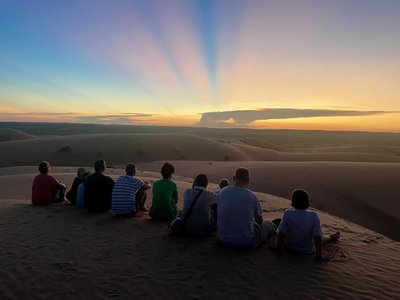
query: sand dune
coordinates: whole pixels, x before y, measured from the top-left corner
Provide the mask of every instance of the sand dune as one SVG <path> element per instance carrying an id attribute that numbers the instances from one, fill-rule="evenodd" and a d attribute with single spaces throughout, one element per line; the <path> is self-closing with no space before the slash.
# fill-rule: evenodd
<path id="1" fill-rule="evenodd" d="M 47 207 L 33 207 L 29 205 L 30 185 L 36 167 L 1 169 L 0 234 L 1 244 L 0 299 L 103 299 L 114 297 L 125 299 L 139 298 L 162 299 L 327 299 L 396 299 L 400 292 L 400 280 L 398 276 L 400 269 L 400 244 L 364 228 L 324 213 L 320 213 L 324 231 L 328 233 L 340 230 L 343 238 L 327 250 L 337 254 L 331 262 L 317 264 L 312 257 L 289 254 L 278 255 L 264 248 L 253 251 L 240 251 L 218 246 L 214 238 L 177 238 L 169 235 L 164 223 L 150 222 L 146 216 L 130 219 L 117 219 L 110 214 L 91 215 L 74 207 L 55 205 Z M 289 203 L 286 199 L 259 193 L 265 217 L 271 219 L 280 216 Z M 74 176 L 71 172 L 74 168 L 54 168 L 57 176 L 70 185 Z M 177 181 L 180 194 L 191 184 L 190 179 L 179 177 Z M 140 172 L 139 176 L 149 181 L 157 179 L 159 175 L 148 172 Z M 115 176 L 123 170 L 109 170 Z"/>
<path id="2" fill-rule="evenodd" d="M 19 130 L 10 128 L 1 128 L 0 126 L 0 142 L 7 141 L 22 140 L 33 139 L 36 137 L 35 136 Z"/>
<path id="3" fill-rule="evenodd" d="M 381 152 L 369 152 L 370 148 L 364 148 L 365 152 L 358 148 L 353 151 L 342 149 L 340 153 L 336 148 L 334 152 L 319 151 L 317 146 L 306 151 L 297 149 L 295 152 L 291 147 L 277 147 L 271 144 L 265 143 L 260 147 L 235 141 L 229 142 L 225 140 L 206 138 L 198 135 L 183 133 L 119 133 L 117 134 L 101 134 L 73 135 L 43 138 L 31 140 L 9 141 L 0 143 L 0 166 L 31 165 L 45 159 L 59 165 L 74 165 L 87 164 L 99 158 L 104 158 L 112 165 L 120 165 L 130 161 L 185 160 L 210 161 L 349 161 L 372 162 L 400 162 L 400 153 L 393 150 L 398 148 L 381 148 Z M 268 146 L 275 149 L 266 148 Z"/>

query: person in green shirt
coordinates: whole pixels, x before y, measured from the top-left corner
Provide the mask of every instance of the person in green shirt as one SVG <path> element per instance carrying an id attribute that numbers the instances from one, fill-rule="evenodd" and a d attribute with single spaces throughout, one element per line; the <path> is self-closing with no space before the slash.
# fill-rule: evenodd
<path id="1" fill-rule="evenodd" d="M 173 165 L 167 162 L 161 167 L 161 174 L 163 178 L 157 181 L 153 185 L 152 192 L 153 196 L 152 203 L 149 213 L 150 217 L 155 220 L 162 220 L 167 221 L 176 216 L 177 212 L 176 204 L 178 200 L 178 193 L 176 184 L 171 180 L 175 169 Z"/>

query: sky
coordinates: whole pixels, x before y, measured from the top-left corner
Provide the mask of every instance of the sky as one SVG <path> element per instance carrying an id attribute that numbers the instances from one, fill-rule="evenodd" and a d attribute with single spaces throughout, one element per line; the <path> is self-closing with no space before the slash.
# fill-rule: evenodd
<path id="1" fill-rule="evenodd" d="M 36 121 L 117 124 L 307 129 L 381 131 L 400 132 L 400 3 L 396 0 L 183 0 L 25 0 L 0 0 L 0 121 Z"/>

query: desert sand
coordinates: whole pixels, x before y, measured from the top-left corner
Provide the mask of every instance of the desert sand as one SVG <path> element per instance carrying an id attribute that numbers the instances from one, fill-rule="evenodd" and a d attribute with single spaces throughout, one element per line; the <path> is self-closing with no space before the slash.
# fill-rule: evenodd
<path id="1" fill-rule="evenodd" d="M 320 212 L 324 232 L 328 234 L 340 230 L 342 234 L 341 240 L 329 246 L 326 251 L 336 255 L 330 262 L 316 263 L 312 257 L 285 253 L 280 255 L 264 247 L 253 251 L 243 251 L 222 247 L 216 243 L 216 237 L 206 238 L 185 238 L 170 236 L 164 222 L 150 221 L 147 214 L 130 219 L 118 219 L 110 213 L 93 215 L 74 207 L 60 204 L 44 207 L 32 207 L 29 200 L 31 183 L 36 171 L 34 167 L 0 168 L 1 199 L 0 204 L 1 248 L 0 299 L 105 299 L 113 297 L 124 299 L 140 298 L 157 299 L 320 299 L 396 299 L 400 292 L 400 268 L 399 243 L 367 229 L 326 213 Z M 290 201 L 267 194 L 257 193 L 262 205 L 265 220 L 280 217 Z M 53 175 L 71 186 L 75 171 L 75 167 L 53 167 Z M 191 179 L 175 176 L 180 195 L 191 185 Z M 151 182 L 159 178 L 159 174 L 141 171 L 137 176 Z M 108 173 L 115 178 L 123 169 L 109 169 Z M 211 184 L 208 189 L 213 190 L 217 185 Z"/>
<path id="2" fill-rule="evenodd" d="M 125 299 L 140 297 L 155 299 L 391 299 L 398 298 L 400 291 L 400 233 L 400 209 L 398 202 L 400 175 L 400 134 L 345 132 L 187 128 L 25 123 L 0 123 L 0 263 L 0 299 L 98 299 L 114 297 Z M 261 201 L 265 219 L 273 219 L 281 216 L 290 203 L 287 199 L 294 188 L 305 188 L 310 191 L 313 208 L 319 210 L 325 234 L 341 231 L 341 240 L 327 248 L 326 252 L 335 256 L 330 262 L 316 263 L 312 257 L 289 254 L 278 255 L 265 247 L 252 251 L 241 251 L 218 246 L 215 236 L 208 238 L 181 238 L 170 236 L 165 223 L 151 222 L 146 214 L 132 219 L 117 220 L 112 214 L 92 215 L 75 207 L 58 204 L 46 207 L 31 207 L 30 202 L 30 187 L 39 162 L 47 159 L 53 166 L 53 174 L 71 186 L 77 167 L 84 166 L 90 168 L 96 159 L 105 159 L 110 168 L 106 171 L 113 177 L 123 173 L 122 169 L 127 162 L 134 161 L 140 168 L 139 176 L 151 182 L 159 178 L 158 172 L 163 161 L 172 161 L 176 168 L 176 180 L 181 196 L 196 174 L 205 173 L 213 183 L 209 187 L 212 191 L 221 177 L 231 178 L 235 167 L 246 166 L 252 171 L 250 188 L 256 191 Z"/>

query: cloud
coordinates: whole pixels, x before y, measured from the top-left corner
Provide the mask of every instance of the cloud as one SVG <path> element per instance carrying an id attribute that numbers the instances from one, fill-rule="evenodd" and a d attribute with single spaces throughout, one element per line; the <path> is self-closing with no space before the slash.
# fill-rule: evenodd
<path id="1" fill-rule="evenodd" d="M 313 109 L 297 109 L 276 108 L 272 109 L 246 110 L 214 112 L 206 112 L 202 114 L 202 117 L 199 123 L 200 126 L 219 127 L 223 127 L 246 126 L 255 121 L 261 120 L 282 119 L 304 118 L 321 117 L 346 116 L 364 116 L 381 114 L 392 113 L 399 113 L 392 111 L 366 111 L 344 110 Z"/>
<path id="2" fill-rule="evenodd" d="M 8 121 L 11 117 L 11 120 L 22 120 L 26 121 L 49 120 L 53 121 L 57 120 L 61 122 L 63 121 L 79 123 L 107 124 L 131 125 L 137 123 L 150 122 L 154 116 L 153 114 L 137 113 L 109 114 L 89 116 L 66 112 L 64 113 L 31 112 L 20 112 L 4 113 L 0 112 L 0 120 L 5 119 Z"/>
<path id="3" fill-rule="evenodd" d="M 88 123 L 105 124 L 109 124 L 130 125 L 139 122 L 146 121 L 148 118 L 153 116 L 152 114 L 136 113 L 128 113 L 124 114 L 112 114 L 108 115 L 88 116 L 81 116 L 77 117 L 75 121 L 77 122 Z"/>

